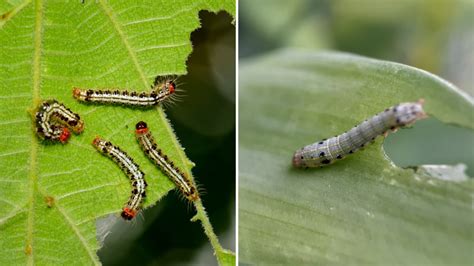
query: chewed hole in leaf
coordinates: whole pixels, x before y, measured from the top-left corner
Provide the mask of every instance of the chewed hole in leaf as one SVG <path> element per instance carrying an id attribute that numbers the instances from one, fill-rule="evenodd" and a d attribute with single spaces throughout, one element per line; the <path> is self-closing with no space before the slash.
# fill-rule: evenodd
<path id="1" fill-rule="evenodd" d="M 464 163 L 467 167 L 467 174 L 474 177 L 474 163 L 473 158 L 474 136 L 474 132 L 469 129 L 443 123 L 435 118 L 429 118 L 424 120 L 419 121 L 409 128 L 399 130 L 394 134 L 390 134 L 384 141 L 383 147 L 387 155 L 397 166 L 404 167 L 428 164 L 451 164 Z"/>

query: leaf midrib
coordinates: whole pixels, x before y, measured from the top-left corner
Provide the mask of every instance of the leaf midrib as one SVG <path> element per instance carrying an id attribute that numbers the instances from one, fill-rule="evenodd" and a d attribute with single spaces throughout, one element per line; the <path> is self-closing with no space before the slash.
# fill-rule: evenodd
<path id="1" fill-rule="evenodd" d="M 33 243 L 35 200 L 35 192 L 45 197 L 45 193 L 38 188 L 38 167 L 38 158 L 37 154 L 39 142 L 35 134 L 31 134 L 30 162 L 28 178 L 29 180 L 29 194 L 27 204 L 29 204 L 28 210 L 27 227 L 27 236 L 25 250 L 29 250 L 31 253 L 27 254 L 27 265 L 34 265 L 34 247 Z M 32 71 L 33 75 L 33 87 L 32 96 L 33 110 L 40 104 L 41 100 L 40 96 L 41 84 L 41 51 L 43 42 L 44 18 L 44 4 L 42 0 L 35 0 L 35 19 L 33 57 Z M 101 265 L 95 253 L 87 244 L 87 242 L 77 227 L 63 209 L 57 202 L 55 205 L 57 208 L 58 212 L 62 214 L 64 218 L 76 235 L 94 264 Z"/>
<path id="2" fill-rule="evenodd" d="M 147 87 L 147 80 L 138 62 L 138 61 L 137 57 L 135 53 L 132 49 L 127 37 L 126 37 L 124 32 L 121 27 L 113 13 L 111 7 L 107 5 L 104 1 L 105 0 L 101 0 L 100 5 L 104 11 L 105 15 L 108 17 L 127 51 L 129 56 L 135 67 L 144 85 L 144 87 Z"/>
<path id="3" fill-rule="evenodd" d="M 31 134 L 31 150 L 30 154 L 29 183 L 29 192 L 27 205 L 29 203 L 26 233 L 26 245 L 25 250 L 30 250 L 32 253 L 27 255 L 28 265 L 34 265 L 33 254 L 34 254 L 33 243 L 33 228 L 34 224 L 33 217 L 34 219 L 35 191 L 37 187 L 38 168 L 38 141 L 35 134 Z M 39 96 L 41 77 L 41 52 L 43 25 L 43 2 L 40 0 L 36 0 L 34 9 L 35 11 L 35 25 L 33 41 L 33 70 L 32 68 L 33 76 L 33 89 L 32 93 L 33 97 L 33 106 L 32 110 L 34 110 L 40 101 Z"/>
<path id="4" fill-rule="evenodd" d="M 113 14 L 112 9 L 107 5 L 106 1 L 102 0 L 100 2 L 101 6 L 104 10 L 104 12 L 110 20 L 112 24 L 117 32 L 129 55 L 143 83 L 143 87 L 146 88 L 148 87 L 148 82 L 146 77 L 139 63 L 136 55 L 129 42 L 127 37 L 125 33 L 122 29 L 119 22 L 118 22 Z M 186 158 L 184 154 L 180 148 L 179 150 L 180 145 L 177 140 L 174 136 L 174 133 L 170 125 L 162 108 L 158 105 L 157 110 L 159 112 L 160 118 L 164 125 L 168 134 L 173 142 L 173 146 L 177 152 L 181 161 L 183 166 L 186 166 Z M 191 171 L 188 170 L 188 167 L 184 167 L 184 171 L 190 178 L 194 180 Z"/>
<path id="5" fill-rule="evenodd" d="M 27 265 L 34 265 L 33 233 L 34 219 L 35 188 L 37 188 L 37 178 L 38 174 L 37 169 L 37 161 L 38 141 L 36 138 L 35 134 L 31 134 L 30 158 L 29 173 L 28 177 L 29 183 L 28 190 L 29 188 L 29 194 L 27 204 L 29 204 L 28 210 L 27 227 L 27 238 L 25 250 L 30 250 L 31 254 L 27 254 Z M 41 0 L 36 0 L 34 9 L 35 15 L 35 21 L 33 51 L 34 49 L 32 67 L 33 81 L 32 102 L 33 106 L 32 111 L 36 107 L 39 102 L 41 71 L 40 67 L 43 23 L 43 4 Z"/>

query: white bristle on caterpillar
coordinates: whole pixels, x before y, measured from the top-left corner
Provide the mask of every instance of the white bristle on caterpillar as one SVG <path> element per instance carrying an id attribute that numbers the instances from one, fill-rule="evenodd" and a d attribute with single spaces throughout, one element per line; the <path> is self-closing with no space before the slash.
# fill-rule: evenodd
<path id="1" fill-rule="evenodd" d="M 379 135 L 387 135 L 390 130 L 394 131 L 398 128 L 408 126 L 419 120 L 428 117 L 423 110 L 423 98 L 416 102 L 412 102 L 402 103 L 386 109 L 382 112 L 363 122 L 344 133 L 331 138 L 322 140 L 304 147 L 296 151 L 293 156 L 292 163 L 294 167 L 302 168 L 313 167 L 319 167 L 333 163 L 362 148 L 367 144 L 374 141 Z"/>
<path id="2" fill-rule="evenodd" d="M 93 146 L 94 145 L 98 151 L 107 156 L 117 163 L 122 170 L 129 178 L 132 182 L 133 187 L 130 198 L 126 204 L 123 208 L 121 215 L 125 220 L 130 220 L 134 218 L 140 209 L 144 197 L 146 197 L 146 191 L 147 184 L 144 178 L 144 173 L 140 170 L 138 165 L 124 152 L 119 148 L 115 146 L 110 142 L 102 139 L 98 137 L 96 137 L 93 142 Z"/>

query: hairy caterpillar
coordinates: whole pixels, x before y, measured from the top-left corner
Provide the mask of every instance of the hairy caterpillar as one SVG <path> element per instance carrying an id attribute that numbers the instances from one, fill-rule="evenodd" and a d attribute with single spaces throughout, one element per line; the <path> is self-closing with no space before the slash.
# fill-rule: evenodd
<path id="1" fill-rule="evenodd" d="M 140 170 L 138 165 L 124 152 L 116 146 L 114 146 L 111 142 L 104 140 L 97 136 L 93 141 L 93 145 L 97 148 L 96 149 L 110 158 L 117 163 L 124 173 L 129 177 L 132 182 L 133 187 L 130 198 L 126 204 L 123 208 L 121 215 L 125 220 L 130 220 L 134 218 L 140 209 L 140 207 L 144 197 L 146 197 L 146 193 L 145 191 L 147 184 L 144 178 L 144 173 Z"/>
<path id="2" fill-rule="evenodd" d="M 164 79 L 157 77 L 153 86 L 151 92 L 139 92 L 123 90 L 112 90 L 106 89 L 104 90 L 82 89 L 75 87 L 73 90 L 73 97 L 80 101 L 107 104 L 117 104 L 134 106 L 147 107 L 153 106 L 158 104 L 169 98 L 176 90 L 176 85 L 173 80 L 168 78 Z"/>
<path id="3" fill-rule="evenodd" d="M 199 195 L 195 185 L 184 173 L 177 168 L 167 155 L 163 154 L 163 152 L 158 148 L 156 143 L 153 137 L 149 131 L 145 122 L 141 121 L 136 124 L 136 136 L 141 148 L 150 159 L 171 179 L 183 194 L 188 200 L 193 201 L 199 199 Z"/>
<path id="4" fill-rule="evenodd" d="M 295 152 L 292 161 L 294 167 L 299 167 L 303 168 L 310 167 L 319 167 L 333 163 L 337 160 L 344 158 L 347 155 L 355 152 L 363 147 L 370 142 L 374 141 L 377 136 L 382 135 L 387 135 L 390 130 L 394 131 L 398 128 L 410 125 L 420 119 L 428 117 L 423 110 L 423 98 L 416 102 L 401 103 L 386 109 L 382 112 L 365 121 L 340 135 L 308 145 L 300 149 Z"/>
<path id="5" fill-rule="evenodd" d="M 36 120 L 36 126 L 37 134 L 43 139 L 47 139 L 55 141 L 57 140 L 63 143 L 67 142 L 71 134 L 70 133 L 69 129 L 78 134 L 82 132 L 84 127 L 84 122 L 81 120 L 79 115 L 71 111 L 71 110 L 55 100 L 45 100 L 39 107 L 35 116 Z"/>

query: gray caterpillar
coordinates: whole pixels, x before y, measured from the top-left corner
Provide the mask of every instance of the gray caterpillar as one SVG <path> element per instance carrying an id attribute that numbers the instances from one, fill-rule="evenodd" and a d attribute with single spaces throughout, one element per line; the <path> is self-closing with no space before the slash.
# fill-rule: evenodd
<path id="1" fill-rule="evenodd" d="M 417 102 L 401 103 L 389 108 L 356 126 L 340 135 L 308 145 L 296 151 L 292 160 L 293 166 L 298 168 L 319 167 L 333 163 L 337 160 L 343 159 L 346 155 L 351 154 L 362 148 L 369 143 L 374 141 L 377 136 L 382 135 L 386 136 L 390 130 L 395 131 L 400 127 L 404 127 L 412 124 L 420 119 L 428 117 L 423 110 L 423 98 Z"/>

